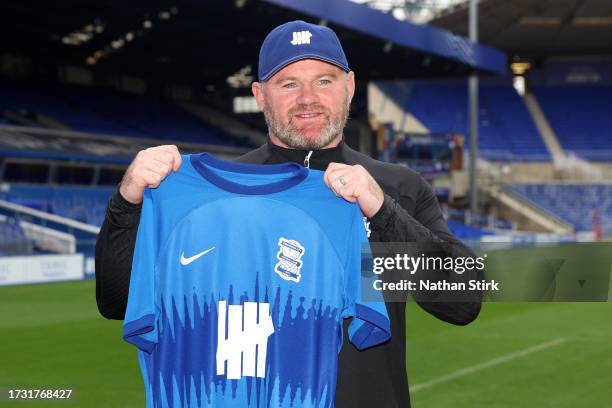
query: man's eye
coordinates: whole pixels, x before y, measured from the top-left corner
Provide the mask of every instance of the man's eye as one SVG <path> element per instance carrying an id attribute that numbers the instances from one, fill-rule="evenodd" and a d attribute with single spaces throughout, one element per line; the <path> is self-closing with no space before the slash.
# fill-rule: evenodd
<path id="1" fill-rule="evenodd" d="M 287 83 L 283 85 L 283 87 L 288 88 L 294 88 L 298 85 L 294 82 L 289 82 L 291 83 Z"/>
<path id="2" fill-rule="evenodd" d="M 327 79 L 322 79 L 320 80 L 319 81 L 320 85 L 327 85 L 331 84 L 331 81 Z"/>

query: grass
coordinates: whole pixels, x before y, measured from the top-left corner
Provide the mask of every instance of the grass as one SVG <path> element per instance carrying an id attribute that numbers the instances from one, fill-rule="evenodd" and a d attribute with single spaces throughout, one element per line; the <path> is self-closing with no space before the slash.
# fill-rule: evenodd
<path id="1" fill-rule="evenodd" d="M 612 249 L 610 244 L 563 244 L 545 247 L 495 251 L 495 246 L 488 247 L 487 278 L 500 279 L 506 287 L 505 295 L 494 298 L 510 300 L 532 299 L 573 300 L 570 302 L 485 302 L 479 319 L 466 327 L 457 327 L 443 323 L 422 311 L 414 302 L 407 305 L 407 359 L 410 384 L 414 387 L 411 398 L 414 408 L 538 407 L 565 407 L 598 408 L 612 405 L 610 378 L 612 371 L 612 302 L 600 302 L 608 298 Z M 553 345 L 525 355 L 520 352 L 552 341 Z M 458 372 L 462 374 L 426 387 L 419 387 Z"/>
<path id="2" fill-rule="evenodd" d="M 425 383 L 457 371 L 482 364 L 532 347 L 563 338 L 562 343 L 522 356 L 412 392 L 411 399 L 414 408 L 445 407 L 461 408 L 496 407 L 563 407 L 600 408 L 612 404 L 610 377 L 612 370 L 612 349 L 609 342 L 612 337 L 612 303 L 485 303 L 481 314 L 475 322 L 465 327 L 456 327 L 441 323 L 421 310 L 414 304 L 408 304 L 408 363 L 409 381 L 412 386 Z"/>
<path id="3" fill-rule="evenodd" d="M 486 302 L 477 321 L 467 327 L 457 327 L 440 322 L 413 304 L 408 304 L 408 368 L 410 385 L 418 387 L 411 393 L 414 408 L 542 407 L 603 407 L 612 405 L 610 378 L 612 371 L 612 303 Z M 55 403 L 47 401 L 10 403 L 0 398 L 0 408 L 14 406 L 19 408 L 49 406 L 108 407 L 144 407 L 144 393 L 135 349 L 121 339 L 121 322 L 104 320 L 96 310 L 93 281 L 76 282 L 0 288 L 0 390 L 5 393 L 7 388 L 71 388 L 75 394 L 72 400 Z M 420 385 L 466 368 L 475 366 L 561 338 L 560 343 L 524 356 L 514 358 L 420 389 Z"/>
<path id="4" fill-rule="evenodd" d="M 47 401 L 10 403 L 0 399 L 0 407 L 13 405 L 20 408 L 45 406 L 114 407 L 144 407 L 144 391 L 134 347 L 121 340 L 121 322 L 106 320 L 99 316 L 95 303 L 94 281 L 77 282 L 0 288 L 0 336 L 2 343 L 0 350 L 0 389 L 15 388 L 73 389 L 73 399 L 52 404 Z"/>

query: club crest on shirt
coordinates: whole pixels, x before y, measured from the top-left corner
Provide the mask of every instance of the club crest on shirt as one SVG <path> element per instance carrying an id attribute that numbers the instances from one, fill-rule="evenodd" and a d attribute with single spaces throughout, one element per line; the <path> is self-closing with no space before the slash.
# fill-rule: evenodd
<path id="1" fill-rule="evenodd" d="M 277 274 L 283 279 L 295 282 L 299 282 L 301 278 L 301 273 L 300 271 L 303 264 L 301 259 L 305 252 L 305 248 L 297 241 L 288 239 L 283 237 L 280 237 L 278 242 L 279 250 L 276 256 L 278 261 L 274 269 Z"/>

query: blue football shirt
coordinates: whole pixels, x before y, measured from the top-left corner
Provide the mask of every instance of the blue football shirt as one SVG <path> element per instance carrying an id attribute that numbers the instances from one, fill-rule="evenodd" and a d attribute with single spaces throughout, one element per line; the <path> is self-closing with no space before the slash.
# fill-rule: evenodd
<path id="1" fill-rule="evenodd" d="M 384 302 L 360 302 L 361 282 L 370 278 L 361 269 L 362 245 L 368 246 L 363 220 L 358 206 L 335 196 L 324 184 L 322 172 L 305 168 L 295 163 L 272 165 L 254 165 L 226 162 L 204 153 L 184 157 L 179 172 L 170 174 L 158 188 L 145 191 L 132 268 L 128 304 L 123 327 L 124 339 L 137 346 L 148 407 L 333 407 L 337 373 L 337 355 L 342 345 L 342 320 L 352 317 L 348 335 L 355 347 L 363 349 L 389 340 L 390 328 Z"/>

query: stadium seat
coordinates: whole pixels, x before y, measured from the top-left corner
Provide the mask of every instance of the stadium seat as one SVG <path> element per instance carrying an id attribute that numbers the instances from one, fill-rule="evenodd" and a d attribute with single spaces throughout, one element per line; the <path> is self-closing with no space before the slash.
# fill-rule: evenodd
<path id="1" fill-rule="evenodd" d="M 480 156 L 491 161 L 550 161 L 550 156 L 527 110 L 520 97 L 509 82 L 481 82 L 479 98 L 480 103 L 479 150 Z M 466 81 L 412 81 L 410 87 L 400 89 L 400 84 L 392 82 L 382 83 L 381 89 L 399 105 L 411 113 L 432 133 L 458 133 L 466 136 L 466 146 L 469 146 L 468 91 Z"/>
<path id="2" fill-rule="evenodd" d="M 0 113 L 8 111 L 25 115 L 36 115 L 42 121 L 42 117 L 52 120 L 58 124 L 72 130 L 121 136 L 228 146 L 249 146 L 246 142 L 221 129 L 211 125 L 169 101 L 156 100 L 148 96 L 122 93 L 112 90 L 64 84 L 58 85 L 45 84 L 38 87 L 6 81 L 0 81 Z"/>
<path id="3" fill-rule="evenodd" d="M 612 161 L 612 117 L 611 113 L 612 87 L 608 86 L 562 85 L 556 86 L 535 86 L 533 90 L 543 109 L 562 146 L 566 151 L 584 159 L 594 161 Z"/>
<path id="4" fill-rule="evenodd" d="M 504 187 L 509 191 L 519 195 L 574 226 L 577 231 L 591 231 L 593 227 L 594 210 L 598 212 L 601 220 L 610 219 L 612 215 L 612 185 L 608 184 L 512 184 Z"/>
<path id="5" fill-rule="evenodd" d="M 8 201 L 89 224 L 97 226 L 101 226 L 104 218 L 106 205 L 115 188 L 69 187 L 29 186 L 24 186 L 12 185 L 10 192 L 4 193 L 0 197 Z"/>
<path id="6" fill-rule="evenodd" d="M 0 220 L 0 256 L 10 256 L 28 254 L 32 252 L 32 243 L 29 241 L 19 223 L 15 218 L 9 217 L 3 217 Z"/>
<path id="7" fill-rule="evenodd" d="M 494 235 L 494 233 L 483 229 L 467 225 L 457 221 L 451 220 L 447 220 L 447 223 L 452 233 L 458 238 L 462 240 L 477 240 L 486 235 Z"/>

